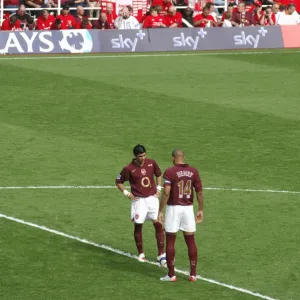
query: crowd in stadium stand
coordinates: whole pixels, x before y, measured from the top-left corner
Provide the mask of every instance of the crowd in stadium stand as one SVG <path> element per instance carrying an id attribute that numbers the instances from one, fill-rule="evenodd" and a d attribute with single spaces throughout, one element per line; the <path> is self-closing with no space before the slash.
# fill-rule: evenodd
<path id="1" fill-rule="evenodd" d="M 272 1 L 272 5 L 263 7 L 261 0 L 253 0 L 246 2 L 240 2 L 236 5 L 235 3 L 229 2 L 227 9 L 222 11 L 215 6 L 213 2 L 207 2 L 200 12 L 195 13 L 191 7 L 180 8 L 180 6 L 187 6 L 186 0 L 153 0 L 150 9 L 146 14 L 139 18 L 133 16 L 133 11 L 131 6 L 124 6 L 117 14 L 113 9 L 112 3 L 107 3 L 105 11 L 92 9 L 99 6 L 99 1 L 83 0 L 73 0 L 71 7 L 76 7 L 76 10 L 70 10 L 70 4 L 64 0 L 62 0 L 62 8 L 60 13 L 52 9 L 57 7 L 57 0 L 25 0 L 25 4 L 19 5 L 19 0 L 4 0 L 5 8 L 19 8 L 16 12 L 6 12 L 4 16 L 5 19 L 2 24 L 1 30 L 53 30 L 76 29 L 99 29 L 103 30 L 116 29 L 162 28 L 189 27 L 234 27 L 251 26 L 296 25 L 300 24 L 300 18 L 296 10 L 296 6 L 292 3 L 285 5 Z M 28 7 L 41 8 L 41 10 L 29 13 L 26 8 Z M 91 10 L 84 10 L 87 5 Z M 94 16 L 96 20 L 89 20 Z"/>

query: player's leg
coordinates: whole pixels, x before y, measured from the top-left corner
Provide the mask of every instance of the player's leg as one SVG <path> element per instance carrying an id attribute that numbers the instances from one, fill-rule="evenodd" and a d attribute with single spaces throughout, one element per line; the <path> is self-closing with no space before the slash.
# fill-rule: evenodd
<path id="1" fill-rule="evenodd" d="M 194 281 L 196 281 L 196 277 L 197 259 L 197 247 L 195 241 L 194 232 L 184 232 L 184 236 L 186 244 L 188 248 L 188 252 L 190 264 L 190 276 L 189 280 L 193 282 Z"/>
<path id="2" fill-rule="evenodd" d="M 153 220 L 153 226 L 154 224 L 156 238 L 157 244 L 158 253 L 157 260 L 162 264 L 160 265 L 164 265 L 166 260 L 166 254 L 164 250 L 165 244 L 165 235 L 164 230 L 162 224 L 157 221 L 158 220 Z"/>
<path id="3" fill-rule="evenodd" d="M 159 199 L 156 197 L 152 196 L 147 198 L 148 206 L 148 213 L 147 218 L 151 219 L 153 223 L 155 229 L 155 233 L 157 242 L 158 254 L 158 260 L 165 258 L 164 247 L 164 231 L 163 226 L 162 224 L 158 222 L 157 217 L 158 219 L 159 203 Z"/>
<path id="4" fill-rule="evenodd" d="M 175 249 L 176 233 L 174 233 L 166 232 L 166 255 L 167 263 L 168 271 L 169 269 L 168 275 L 170 278 L 174 278 L 175 276 Z"/>
<path id="5" fill-rule="evenodd" d="M 136 245 L 139 255 L 138 261 L 144 262 L 145 261 L 145 257 L 143 249 L 143 245 L 142 230 L 143 224 L 138 223 L 134 223 L 134 237 Z"/>
<path id="6" fill-rule="evenodd" d="M 180 219 L 180 207 L 178 206 L 167 206 L 165 217 L 165 221 L 166 241 L 166 252 L 167 266 L 169 271 L 167 276 L 161 278 L 160 280 L 165 281 L 176 281 L 177 279 L 175 275 L 175 249 L 176 233 L 177 233 L 179 229 Z"/>
<path id="7" fill-rule="evenodd" d="M 138 261 L 144 262 L 145 261 L 145 257 L 143 249 L 143 243 L 142 230 L 143 224 L 146 218 L 147 212 L 147 208 L 145 203 L 145 199 L 141 198 L 135 201 L 132 201 L 131 210 L 131 218 L 134 223 L 134 238 L 139 255 Z"/>
<path id="8" fill-rule="evenodd" d="M 193 206 L 185 206 L 187 207 L 183 207 L 183 213 L 180 226 L 180 230 L 182 230 L 184 234 L 184 238 L 187 246 L 188 248 L 188 252 L 190 264 L 190 276 L 189 280 L 193 282 L 196 281 L 197 256 L 197 247 L 195 242 L 195 238 L 194 234 L 196 230 L 196 226 L 195 221 Z"/>

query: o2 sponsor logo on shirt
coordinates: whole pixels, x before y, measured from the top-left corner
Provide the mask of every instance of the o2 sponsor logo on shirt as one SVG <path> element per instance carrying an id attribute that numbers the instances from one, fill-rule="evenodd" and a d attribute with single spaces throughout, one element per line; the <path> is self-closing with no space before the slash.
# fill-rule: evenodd
<path id="1" fill-rule="evenodd" d="M 91 35 L 88 30 L 64 30 L 55 32 L 49 31 L 40 31 L 42 32 L 34 31 L 33 32 L 27 31 L 9 32 L 6 41 L 2 39 L 0 43 L 0 54 L 15 53 L 57 53 L 61 52 L 76 53 L 88 53 L 92 51 L 93 45 L 93 40 Z"/>
<path id="2" fill-rule="evenodd" d="M 233 39 L 234 39 L 235 46 L 250 46 L 254 48 L 257 48 L 261 37 L 265 37 L 268 31 L 262 27 L 258 30 L 258 34 L 256 35 L 250 35 L 252 34 L 246 35 L 245 31 L 241 31 L 241 34 L 239 35 L 234 35 Z"/>
<path id="3" fill-rule="evenodd" d="M 205 31 L 201 28 L 197 33 L 197 36 L 194 37 L 190 36 L 185 36 L 183 32 L 180 33 L 180 36 L 173 37 L 173 46 L 177 48 L 191 48 L 192 50 L 196 50 L 199 42 L 200 38 L 204 39 L 207 34 L 207 31 Z"/>
<path id="4" fill-rule="evenodd" d="M 132 39 L 124 37 L 124 35 L 119 33 L 118 38 L 115 38 L 111 39 L 111 44 L 113 49 L 123 49 L 128 50 L 132 52 L 135 52 L 137 45 L 139 40 L 143 40 L 146 34 L 141 30 L 135 34 L 138 36 Z"/>

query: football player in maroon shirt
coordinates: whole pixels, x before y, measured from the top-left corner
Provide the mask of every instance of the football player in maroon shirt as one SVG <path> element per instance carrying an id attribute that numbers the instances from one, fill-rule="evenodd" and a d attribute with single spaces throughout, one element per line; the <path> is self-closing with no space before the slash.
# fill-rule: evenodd
<path id="1" fill-rule="evenodd" d="M 162 224 L 158 220 L 159 199 L 157 198 L 160 196 L 162 180 L 161 171 L 155 160 L 146 158 L 146 150 L 143 145 L 137 144 L 133 150 L 134 158 L 129 164 L 122 169 L 116 180 L 116 185 L 123 194 L 131 200 L 131 219 L 134 223 L 134 237 L 139 255 L 138 259 L 142 262 L 145 261 L 145 256 L 143 248 L 142 233 L 142 227 L 144 222 L 148 219 L 152 220 L 156 233 L 158 252 L 157 260 L 164 266 L 166 265 L 166 260 L 164 250 L 164 232 Z M 131 189 L 131 192 L 127 191 L 123 185 L 125 181 L 129 181 Z M 154 177 L 156 177 L 156 184 L 154 178 Z"/>
<path id="2" fill-rule="evenodd" d="M 167 169 L 164 174 L 164 191 L 161 199 L 158 218 L 161 223 L 163 223 L 163 210 L 167 203 L 165 218 L 166 244 L 166 254 L 167 264 L 169 271 L 167 275 L 161 278 L 162 281 L 176 281 L 174 262 L 175 254 L 175 246 L 176 234 L 179 230 L 183 232 L 186 244 L 187 244 L 191 270 L 189 280 L 193 282 L 196 281 L 197 251 L 197 247 L 195 242 L 194 235 L 196 228 L 196 223 L 201 223 L 203 219 L 203 197 L 201 180 L 197 169 L 190 166 L 184 162 L 185 157 L 183 151 L 177 149 L 172 152 L 172 158 L 174 166 Z M 198 204 L 198 209 L 195 220 L 193 205 L 193 190 L 195 190 Z"/>

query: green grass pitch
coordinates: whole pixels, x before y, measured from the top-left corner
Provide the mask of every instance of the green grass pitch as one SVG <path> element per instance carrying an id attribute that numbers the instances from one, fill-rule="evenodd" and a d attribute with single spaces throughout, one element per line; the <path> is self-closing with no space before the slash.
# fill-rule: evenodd
<path id="1" fill-rule="evenodd" d="M 245 54 L 232 53 L 184 56 L 139 56 L 108 57 L 47 59 L 47 57 L 23 59 L 0 58 L 0 186 L 114 185 L 115 176 L 132 157 L 131 150 L 136 143 L 145 143 L 149 157 L 156 159 L 163 170 L 171 164 L 170 153 L 176 146 L 185 150 L 188 163 L 199 168 L 204 187 L 300 191 L 300 90 L 299 86 L 300 66 L 299 53 L 291 51 L 274 51 L 273 53 Z M 192 284 L 181 274 L 177 283 L 162 283 L 158 279 L 166 273 L 164 269 L 137 261 L 112 252 L 8 220 L 0 217 L 0 300 L 42 300 L 155 299 L 250 300 L 258 297 L 200 280 Z M 196 235 L 199 254 L 198 274 L 280 300 L 300 300 L 300 194 L 259 192 L 204 190 L 205 204 L 204 221 L 198 228 Z M 136 253 L 130 216 L 130 203 L 115 189 L 0 189 L 0 214 L 15 217 L 130 253 Z M 144 225 L 145 254 L 153 262 L 156 257 L 156 243 L 151 222 Z M 178 234 L 176 245 L 176 266 L 182 270 L 188 270 L 188 259 L 184 239 Z"/>

